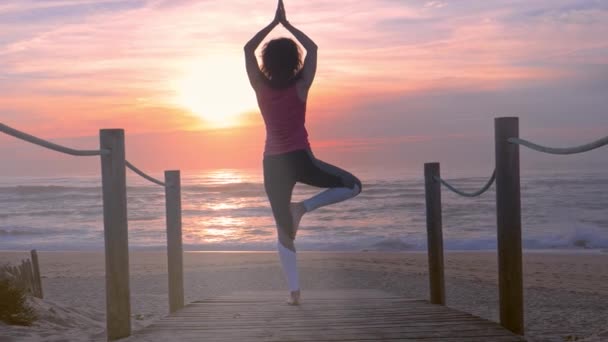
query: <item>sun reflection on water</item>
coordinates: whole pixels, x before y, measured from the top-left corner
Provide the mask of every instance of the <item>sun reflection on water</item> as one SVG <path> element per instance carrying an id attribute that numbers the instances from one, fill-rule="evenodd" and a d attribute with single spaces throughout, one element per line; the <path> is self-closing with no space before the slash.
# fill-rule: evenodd
<path id="1" fill-rule="evenodd" d="M 227 202 L 223 202 L 219 203 L 213 203 L 207 204 L 207 207 L 212 210 L 216 211 L 221 210 L 226 210 L 242 208 L 244 206 L 237 203 L 231 202 L 233 203 Z"/>
<path id="2" fill-rule="evenodd" d="M 207 219 L 205 223 L 204 222 L 204 226 L 219 226 L 226 227 L 243 226 L 245 225 L 245 221 L 241 219 L 232 217 L 220 216 L 218 217 L 214 217 Z"/>
<path id="3" fill-rule="evenodd" d="M 183 238 L 185 243 L 194 244 L 217 243 L 231 243 L 262 242 L 267 241 L 274 231 L 266 228 L 272 219 L 270 208 L 268 208 L 268 215 L 259 218 L 257 211 L 261 204 L 261 197 L 265 202 L 264 191 L 258 175 L 241 170 L 227 169 L 207 171 L 199 173 L 188 180 L 188 184 L 191 184 L 190 192 L 184 192 L 188 199 L 183 208 L 189 213 L 184 217 Z"/>
<path id="4" fill-rule="evenodd" d="M 206 174 L 207 182 L 211 184 L 223 184 L 240 183 L 245 182 L 246 178 L 243 173 L 237 170 L 225 169 L 223 170 L 217 170 L 210 172 Z"/>
<path id="5" fill-rule="evenodd" d="M 247 223 L 242 219 L 223 216 L 218 217 L 212 217 L 198 220 L 194 222 L 194 227 L 187 229 L 186 236 L 187 240 L 199 242 L 223 242 L 233 240 L 238 240 L 244 238 L 244 231 L 242 227 Z"/>

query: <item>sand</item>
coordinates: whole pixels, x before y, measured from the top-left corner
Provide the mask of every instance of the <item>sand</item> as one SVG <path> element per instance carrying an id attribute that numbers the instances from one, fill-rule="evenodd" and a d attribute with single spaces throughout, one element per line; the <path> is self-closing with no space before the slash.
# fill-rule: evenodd
<path id="1" fill-rule="evenodd" d="M 608 254 L 597 252 L 526 252 L 524 256 L 526 319 L 526 336 L 531 341 L 608 341 Z M 0 324 L 0 341 L 104 341 L 105 305 L 103 254 L 98 252 L 39 252 L 46 300 L 36 300 L 31 303 L 41 315 L 41 320 L 32 327 L 12 327 Z M 418 252 L 391 253 L 369 252 L 340 253 L 303 252 L 299 254 L 304 301 L 306 289 L 364 288 L 379 289 L 411 298 L 428 299 L 428 281 L 426 255 Z M 192 301 L 238 290 L 284 289 L 285 285 L 275 253 L 225 253 L 217 252 L 201 253 L 189 252 L 184 255 L 186 301 Z M 496 254 L 491 252 L 453 252 L 446 254 L 446 275 L 447 305 L 492 320 L 498 320 Z M 131 252 L 131 286 L 133 326 L 136 331 L 167 313 L 167 294 L 166 255 L 159 252 Z M 15 252 L 0 252 L 0 262 L 15 262 L 28 254 Z"/>

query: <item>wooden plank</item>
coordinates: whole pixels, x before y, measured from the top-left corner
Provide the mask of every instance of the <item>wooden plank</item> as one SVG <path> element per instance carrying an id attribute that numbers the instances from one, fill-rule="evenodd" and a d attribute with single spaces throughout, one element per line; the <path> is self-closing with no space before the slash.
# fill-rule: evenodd
<path id="1" fill-rule="evenodd" d="M 389 295 L 380 291 L 350 290 L 346 291 L 316 291 L 306 292 L 302 305 L 295 307 L 289 306 L 281 301 L 285 293 L 273 291 L 236 293 L 232 296 L 222 296 L 201 301 L 191 304 L 144 329 L 135 333 L 128 341 L 136 342 L 170 340 L 175 341 L 300 341 L 432 341 L 473 342 L 480 341 L 515 342 L 524 340 L 495 323 L 439 305 L 434 305 L 425 301 L 411 300 Z"/>
<path id="2" fill-rule="evenodd" d="M 335 324 L 359 322 L 365 324 L 371 324 L 377 321 L 384 323 L 396 321 L 403 322 L 403 324 L 416 325 L 431 325 L 440 317 L 444 323 L 455 322 L 477 322 L 479 319 L 460 316 L 449 316 L 437 314 L 424 316 L 418 316 L 414 315 L 389 317 L 389 315 L 364 316 L 342 318 L 338 316 L 316 316 L 309 318 L 298 316 L 293 316 L 285 318 L 274 317 L 249 319 L 235 312 L 235 315 L 218 317 L 180 317 L 180 319 L 168 320 L 163 320 L 157 324 L 168 324 L 185 326 L 193 324 L 200 326 L 223 324 L 221 320 L 239 321 L 242 325 L 253 324 L 258 324 L 261 322 L 268 322 L 272 324 L 280 324 L 297 320 L 296 324 L 316 324 L 321 320 L 330 320 Z"/>
<path id="3" fill-rule="evenodd" d="M 399 298 L 406 299 L 401 297 L 389 294 L 381 290 L 369 289 L 371 290 L 343 289 L 338 290 L 308 290 L 305 292 L 306 296 L 316 299 L 327 299 L 344 298 L 352 300 L 355 295 L 361 299 L 370 298 Z M 211 299 L 223 298 L 238 299 L 250 297 L 255 298 L 260 298 L 264 297 L 272 299 L 280 298 L 282 297 L 277 297 L 278 292 L 275 290 L 268 290 L 264 291 L 237 291 L 225 296 L 218 296 Z"/>
<path id="4" fill-rule="evenodd" d="M 507 142 L 509 138 L 519 138 L 518 117 L 504 117 L 495 119 L 496 187 L 497 231 L 499 279 L 500 322 L 506 328 L 523 336 L 524 328 L 523 283 L 522 268 L 521 214 L 520 186 L 519 145 Z"/>
<path id="5" fill-rule="evenodd" d="M 394 330 L 415 331 L 448 332 L 452 331 L 473 330 L 487 331 L 504 332 L 504 328 L 497 327 L 496 325 L 488 326 L 479 325 L 477 321 L 462 321 L 451 324 L 427 324 L 423 325 L 415 324 L 400 324 L 397 322 L 388 322 L 381 324 L 361 324 L 359 322 L 339 324 L 331 323 L 331 325 L 326 324 L 268 324 L 269 322 L 261 322 L 261 325 L 240 325 L 240 322 L 233 322 L 238 324 L 238 326 L 232 325 L 209 326 L 193 325 L 186 326 L 171 324 L 155 324 L 148 329 L 183 329 L 212 332 L 216 331 L 221 333 L 224 329 L 232 332 L 239 331 L 254 331 L 262 326 L 265 330 L 269 329 L 286 330 L 298 330 L 307 331 L 317 329 L 337 328 L 364 329 L 382 328 L 387 331 Z"/>
<path id="6" fill-rule="evenodd" d="M 380 339 L 376 337 L 364 339 L 355 337 L 347 339 L 342 339 L 338 340 L 334 339 L 320 339 L 316 338 L 308 339 L 300 339 L 268 338 L 263 338 L 255 339 L 255 341 L 287 341 L 310 342 L 327 342 L 331 341 L 350 342 L 392 341 L 407 342 L 492 342 L 517 342 L 522 340 L 514 337 L 492 336 L 492 338 L 484 337 L 473 338 L 473 337 L 466 338 L 454 337 L 456 338 L 447 337 L 422 339 L 412 338 L 382 338 Z M 154 336 L 142 336 L 136 341 L 144 342 L 175 341 L 176 334 L 173 332 L 164 332 Z M 240 341 L 233 338 L 235 337 L 225 337 L 217 336 L 204 341 L 222 342 L 231 342 Z M 198 342 L 203 341 L 200 337 L 194 335 L 181 337 L 179 341 L 186 342 Z"/>
<path id="7" fill-rule="evenodd" d="M 403 329 L 395 331 L 390 331 L 384 328 L 374 329 L 369 327 L 358 329 L 354 327 L 347 328 L 341 327 L 334 328 L 325 326 L 322 330 L 314 329 L 297 330 L 285 329 L 250 329 L 243 331 L 228 329 L 212 331 L 196 330 L 189 330 L 191 333 L 196 334 L 204 338 L 214 336 L 224 336 L 228 335 L 237 338 L 256 338 L 267 337 L 275 335 L 280 335 L 279 339 L 309 339 L 314 336 L 317 339 L 331 339 L 340 340 L 356 338 L 387 338 L 392 339 L 396 338 L 415 339 L 446 337 L 474 338 L 479 337 L 504 336 L 501 330 L 490 331 L 477 329 L 458 331 L 440 331 L 434 330 L 418 331 L 411 329 Z M 184 331 L 182 328 L 174 331 Z"/>

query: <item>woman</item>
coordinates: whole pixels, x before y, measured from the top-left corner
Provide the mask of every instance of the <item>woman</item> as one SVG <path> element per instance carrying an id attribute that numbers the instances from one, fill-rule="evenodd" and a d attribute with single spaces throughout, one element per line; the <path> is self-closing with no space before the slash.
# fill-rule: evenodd
<path id="1" fill-rule="evenodd" d="M 307 96 L 316 72 L 317 60 L 317 46 L 312 40 L 287 21 L 283 1 L 279 0 L 274 20 L 251 39 L 244 47 L 248 77 L 257 97 L 259 107 L 264 119 L 267 132 L 263 163 L 265 188 L 277 226 L 278 236 L 277 248 L 281 262 L 290 290 L 288 304 L 298 305 L 300 301 L 300 291 L 294 241 L 302 216 L 320 207 L 346 200 L 360 194 L 362 187 L 361 182 L 353 175 L 339 168 L 316 159 L 311 151 L 305 126 L 305 116 Z M 270 41 L 264 47 L 262 53 L 262 66 L 261 71 L 255 55 L 256 49 L 268 34 L 277 24 L 282 24 L 306 48 L 306 58 L 302 64 L 299 46 L 291 39 L 281 38 Z M 297 182 L 328 189 L 302 202 L 291 203 L 292 190 Z"/>

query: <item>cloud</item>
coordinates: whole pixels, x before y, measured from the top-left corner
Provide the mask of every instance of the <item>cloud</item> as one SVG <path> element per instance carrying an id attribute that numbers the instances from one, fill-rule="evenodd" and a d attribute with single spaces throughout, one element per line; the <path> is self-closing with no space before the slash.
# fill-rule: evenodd
<path id="1" fill-rule="evenodd" d="M 424 7 L 427 8 L 436 8 L 436 9 L 445 7 L 447 5 L 445 2 L 441 1 L 429 1 L 425 3 Z"/>
<path id="2" fill-rule="evenodd" d="M 557 133 L 559 125 L 573 125 L 583 130 L 592 122 L 604 123 L 592 106 L 605 106 L 598 94 L 607 89 L 608 43 L 604 37 L 608 29 L 608 3 L 598 0 L 397 1 L 391 0 L 345 0 L 338 3 L 319 0 L 286 2 L 289 20 L 309 34 L 319 45 L 319 67 L 309 106 L 309 124 L 313 136 L 327 149 L 387 148 L 404 143 L 398 137 L 437 137 L 456 127 L 473 135 L 493 113 L 513 111 L 537 119 L 559 118 L 553 127 Z M 189 73 L 186 66 L 214 59 L 230 61 L 215 68 L 242 70 L 242 45 L 273 17 L 275 3 L 271 1 L 119 0 L 57 0 L 53 1 L 11 0 L 0 3 L 0 121 L 9 120 L 33 132 L 62 136 L 76 136 L 111 124 L 136 133 L 183 130 L 204 128 L 204 123 L 173 101 L 176 90 L 171 85 Z M 565 118 L 577 106 L 581 109 L 575 120 Z M 288 35 L 284 29 L 278 29 L 270 37 Z M 254 121 L 257 130 L 263 130 L 260 120 Z"/>

